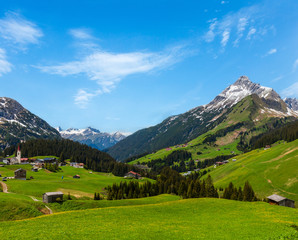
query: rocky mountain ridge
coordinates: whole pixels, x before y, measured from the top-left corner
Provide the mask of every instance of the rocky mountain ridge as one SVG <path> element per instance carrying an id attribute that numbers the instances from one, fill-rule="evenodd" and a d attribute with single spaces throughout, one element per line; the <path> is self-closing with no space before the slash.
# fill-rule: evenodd
<path id="1" fill-rule="evenodd" d="M 0 147 L 4 148 L 13 144 L 18 144 L 22 139 L 23 141 L 34 138 L 61 138 L 61 137 L 58 131 L 52 127 L 45 121 L 37 116 L 26 109 L 19 103 L 13 99 L 5 97 L 0 97 Z"/>
<path id="2" fill-rule="evenodd" d="M 71 128 L 64 130 L 63 130 L 59 127 L 55 129 L 57 129 L 63 138 L 68 139 L 79 142 L 98 149 L 101 150 L 108 148 L 114 145 L 118 142 L 124 139 L 124 138 L 128 135 L 120 132 L 110 133 L 102 132 L 94 128 L 88 127 L 84 129 Z"/>

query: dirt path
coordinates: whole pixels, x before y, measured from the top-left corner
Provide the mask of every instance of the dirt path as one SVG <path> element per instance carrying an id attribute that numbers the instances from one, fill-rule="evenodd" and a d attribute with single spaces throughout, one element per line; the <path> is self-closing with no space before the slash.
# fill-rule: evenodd
<path id="1" fill-rule="evenodd" d="M 32 196 L 29 196 L 32 200 L 37 202 L 39 201 L 41 201 Z"/>
<path id="2" fill-rule="evenodd" d="M 53 212 L 46 204 L 45 206 L 49 211 L 48 215 L 49 214 L 53 214 Z"/>
<path id="3" fill-rule="evenodd" d="M 10 193 L 8 191 L 7 184 L 1 181 L 0 183 L 2 186 L 3 192 L 6 193 Z"/>
<path id="4" fill-rule="evenodd" d="M 47 207 L 48 213 L 44 213 L 47 214 L 53 214 L 53 211 L 46 205 L 45 204 L 46 209 Z M 34 201 L 37 202 L 41 201 L 32 196 L 28 196 Z"/>

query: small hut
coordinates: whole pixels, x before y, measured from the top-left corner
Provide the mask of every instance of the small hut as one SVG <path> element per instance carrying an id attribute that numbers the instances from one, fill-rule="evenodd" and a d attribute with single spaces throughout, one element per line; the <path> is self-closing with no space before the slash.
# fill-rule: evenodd
<path id="1" fill-rule="evenodd" d="M 138 179 L 142 176 L 141 175 L 135 172 L 131 171 L 129 172 L 123 177 L 128 178 L 133 178 Z"/>
<path id="2" fill-rule="evenodd" d="M 15 179 L 26 180 L 26 170 L 25 170 L 21 168 L 19 169 L 18 169 L 14 172 L 15 176 Z"/>
<path id="3" fill-rule="evenodd" d="M 277 205 L 282 206 L 290 207 L 294 208 L 295 207 L 295 203 L 294 201 L 278 195 L 274 194 L 266 198 L 269 200 L 269 204 L 273 205 Z"/>
<path id="4" fill-rule="evenodd" d="M 43 202 L 46 203 L 50 203 L 54 202 L 63 201 L 63 193 L 61 192 L 46 192 L 48 193 L 44 193 L 43 196 Z"/>

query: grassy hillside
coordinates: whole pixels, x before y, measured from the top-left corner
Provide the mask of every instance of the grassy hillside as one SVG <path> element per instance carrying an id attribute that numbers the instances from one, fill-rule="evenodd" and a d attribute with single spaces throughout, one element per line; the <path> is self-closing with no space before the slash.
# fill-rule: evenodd
<path id="1" fill-rule="evenodd" d="M 261 202 L 250 203 L 220 199 L 189 199 L 151 205 L 133 206 L 86 210 L 62 213 L 45 216 L 32 219 L 10 222 L 2 222 L 0 228 L 0 239 L 46 239 L 294 239 L 297 235 L 298 213 L 296 209 L 274 206 Z"/>
<path id="2" fill-rule="evenodd" d="M 43 215 L 43 211 L 46 212 L 46 210 L 44 204 L 40 202 L 34 202 L 30 197 L 17 194 L 9 194 L 0 192 L 0 221 L 15 220 L 27 218 L 37 217 L 38 216 Z"/>
<path id="3" fill-rule="evenodd" d="M 145 205 L 150 204 L 165 203 L 163 202 L 175 201 L 180 199 L 180 197 L 176 195 L 164 194 L 161 195 L 144 198 L 133 199 L 113 200 L 115 201 L 107 200 L 101 200 L 97 201 L 91 200 L 74 200 L 66 201 L 62 203 L 53 203 L 49 204 L 49 207 L 55 212 L 60 212 L 74 210 L 80 210 L 94 208 L 103 208 L 121 206 Z"/>
<path id="4" fill-rule="evenodd" d="M 14 176 L 14 171 L 21 167 L 27 170 L 27 179 L 31 176 L 35 179 L 29 180 L 18 180 L 12 179 L 7 181 L 6 183 L 8 186 L 8 191 L 21 194 L 29 195 L 41 198 L 44 192 L 61 191 L 65 194 L 71 193 L 70 194 L 76 197 L 88 197 L 93 198 L 94 192 L 102 192 L 103 188 L 114 183 L 120 183 L 120 181 L 130 181 L 121 177 L 117 177 L 111 174 L 107 173 L 101 173 L 95 172 L 89 173 L 90 171 L 80 168 L 76 168 L 68 166 L 62 167 L 62 171 L 55 173 L 43 169 L 38 172 L 31 172 L 31 165 L 11 165 L 11 166 L 0 167 L 0 173 L 3 176 Z M 77 174 L 80 175 L 81 179 L 74 179 L 73 176 Z M 147 179 L 139 180 L 140 181 L 144 181 Z"/>
<path id="5" fill-rule="evenodd" d="M 246 180 L 248 180 L 259 197 L 265 197 L 275 193 L 289 198 L 298 201 L 298 140 L 292 141 L 294 142 L 277 144 L 270 149 L 265 150 L 263 149 L 259 149 L 234 157 L 238 160 L 233 163 L 230 159 L 230 163 L 216 168 L 210 174 L 214 181 L 216 187 L 225 187 L 232 181 L 237 186 L 243 186 Z"/>

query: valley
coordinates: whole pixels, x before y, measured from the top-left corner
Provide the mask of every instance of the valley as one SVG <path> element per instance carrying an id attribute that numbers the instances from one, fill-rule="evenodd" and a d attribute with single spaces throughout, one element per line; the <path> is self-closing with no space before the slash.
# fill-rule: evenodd
<path id="1" fill-rule="evenodd" d="M 22 138 L 13 134 L 14 138 L 1 138 L 4 145 L 0 166 L 1 183 L 0 188 L 0 239 L 15 239 L 21 236 L 26 239 L 79 239 L 98 238 L 127 239 L 132 237 L 146 239 L 189 239 L 194 237 L 198 239 L 229 239 L 233 238 L 248 239 L 295 239 L 298 235 L 297 209 L 293 204 L 298 201 L 297 161 L 298 151 L 298 128 L 296 102 L 288 99 L 283 101 L 274 90 L 251 82 L 247 77 L 242 76 L 206 105 L 200 106 L 180 115 L 169 117 L 161 123 L 150 128 L 142 129 L 131 135 L 125 136 L 118 133 L 111 135 L 89 127 L 85 129 L 52 130 L 57 136 L 31 135 L 32 127 L 26 126 L 27 117 L 22 120 L 22 112 L 26 112 L 35 119 L 39 119 L 13 100 L 1 98 L 6 102 L 1 107 L 6 107 L 8 102 L 19 108 L 5 108 L 1 131 L 10 131 L 23 132 Z M 293 203 L 292 208 L 281 207 L 279 202 L 273 202 L 266 197 L 275 194 L 279 195 Z M 43 200 L 43 193 L 63 194 L 63 199 L 57 198 L 49 203 Z M 17 172 L 26 172 L 25 180 L 18 179 Z M 59 228 L 65 222 L 71 223 Z M 39 122 L 46 124 L 41 118 Z M 80 228 L 72 227 L 80 224 Z M 109 147 L 103 151 L 97 150 Z"/>

